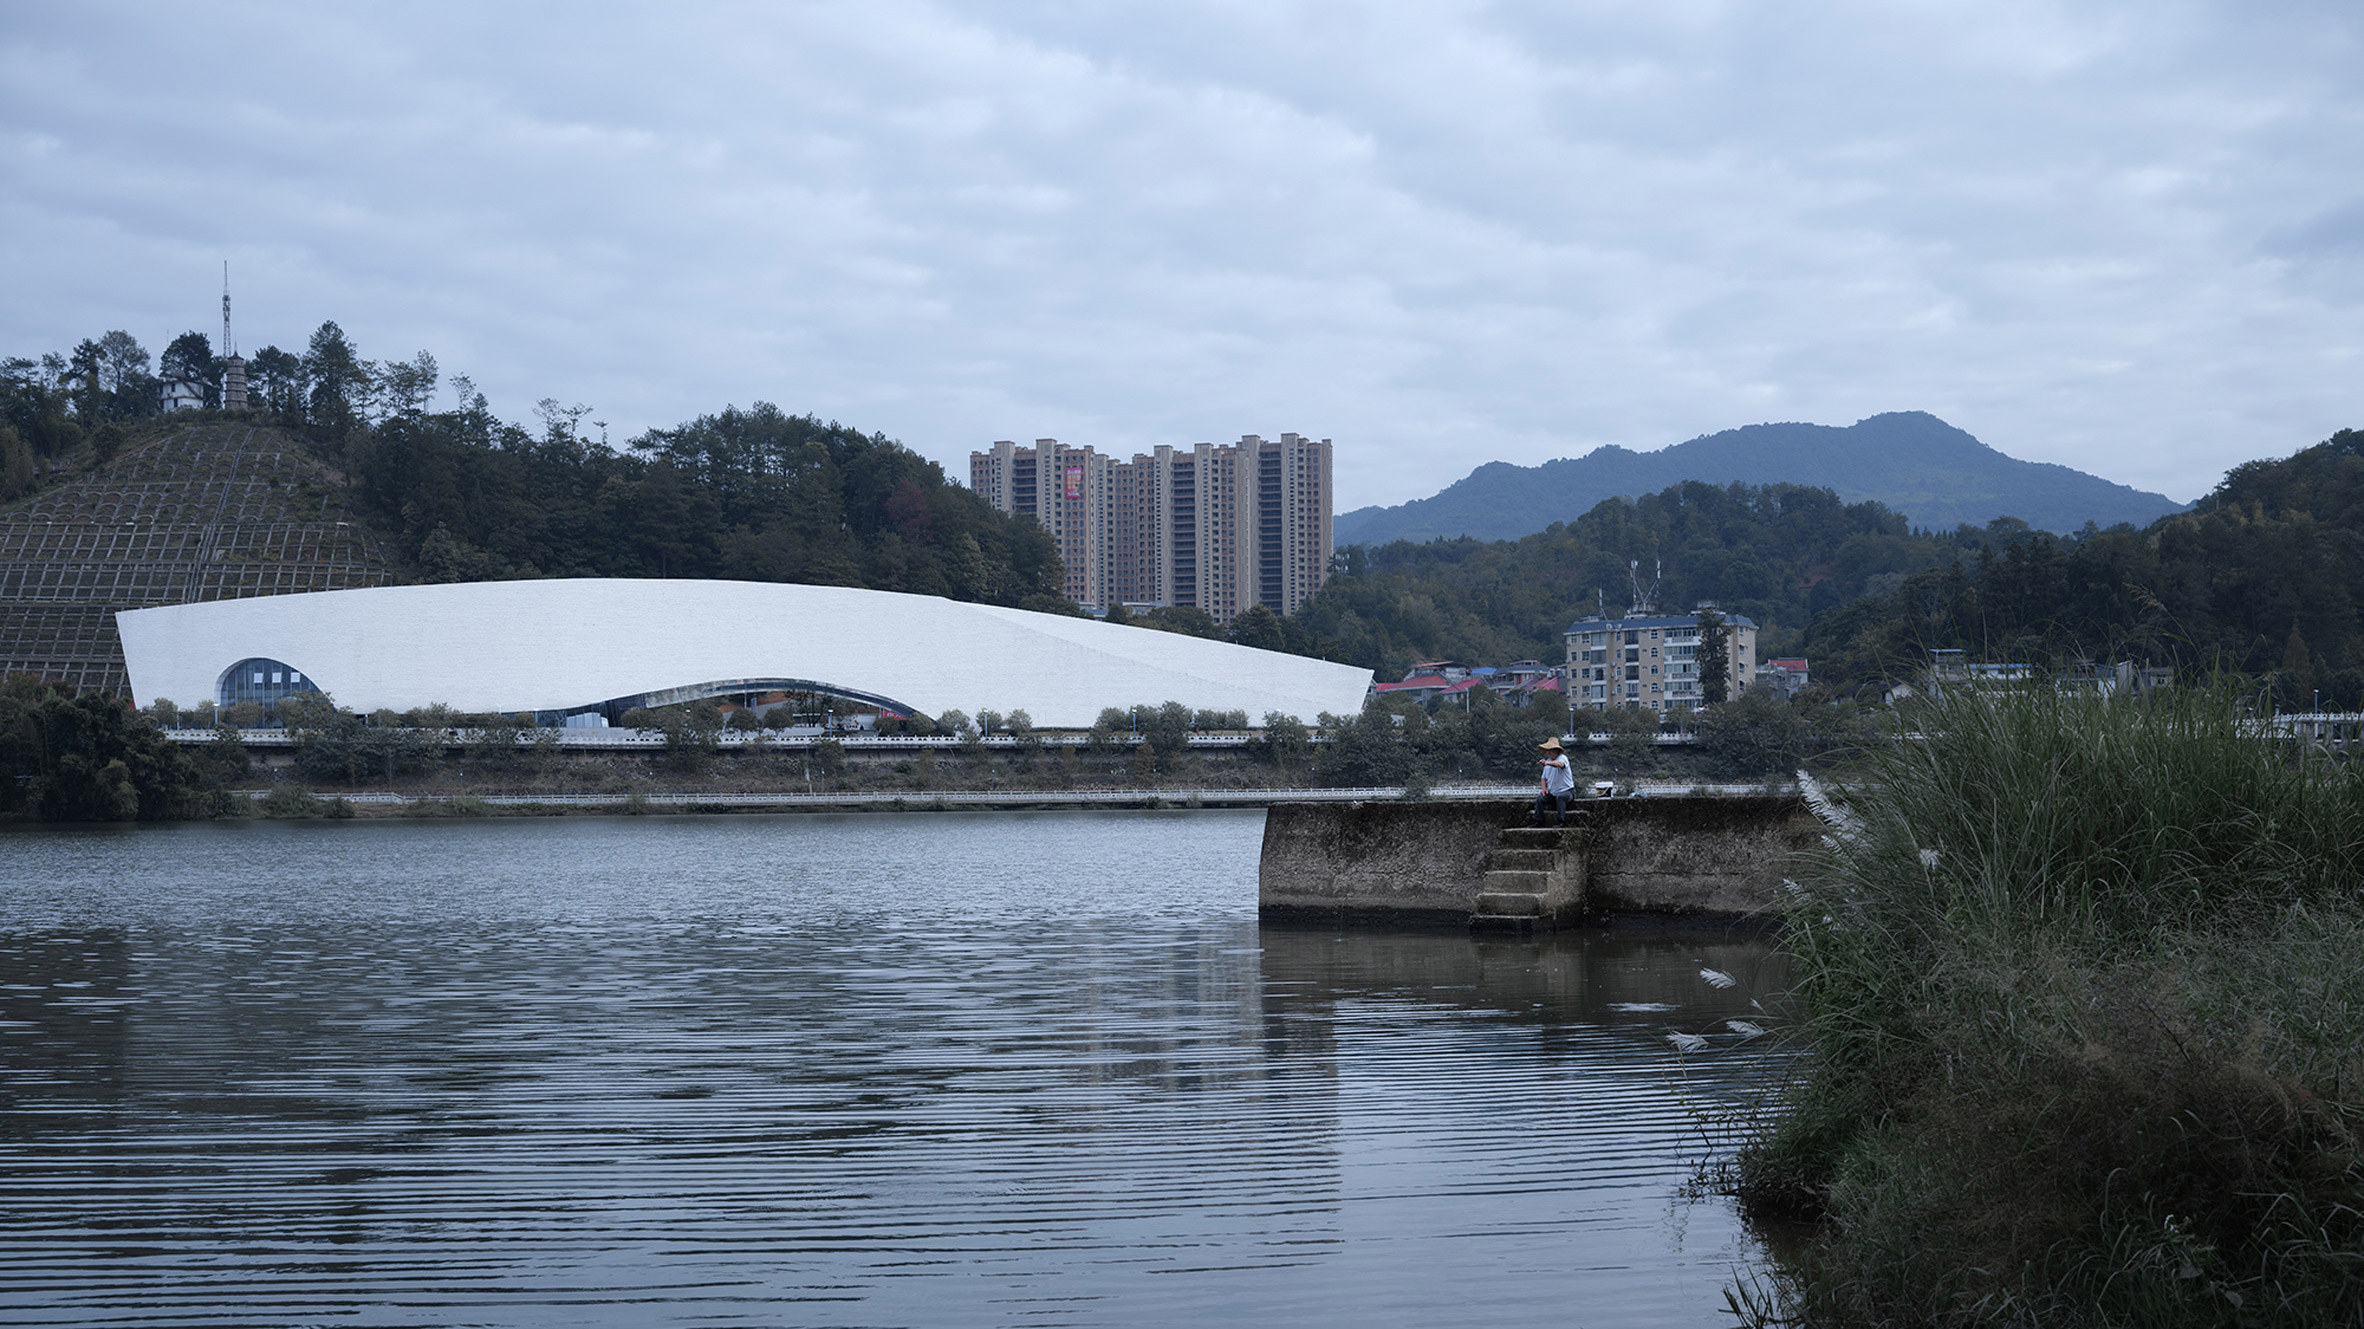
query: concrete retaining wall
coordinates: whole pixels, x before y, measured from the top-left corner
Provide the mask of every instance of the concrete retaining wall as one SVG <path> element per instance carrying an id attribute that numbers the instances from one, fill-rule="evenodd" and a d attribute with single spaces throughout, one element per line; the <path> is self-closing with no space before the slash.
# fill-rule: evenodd
<path id="1" fill-rule="evenodd" d="M 1278 803 L 1268 810 L 1260 866 L 1260 911 L 1268 919 L 1340 919 L 1386 923 L 1466 926 L 1482 887 L 1485 864 L 1503 827 L 1526 824 L 1527 808 L 1507 800 L 1500 802 L 1363 802 L 1342 804 Z"/>
<path id="2" fill-rule="evenodd" d="M 1277 804 L 1268 812 L 1260 866 L 1260 909 L 1266 919 L 1346 921 L 1413 926 L 1466 926 L 1484 886 L 1485 863 L 1502 827 L 1525 824 L 1526 806 L 1508 802 Z M 1776 907 L 1795 854 L 1818 845 L 1821 828 L 1795 796 L 1585 800 L 1576 805 L 1589 819 L 1584 913 L 1595 918 L 1631 914 L 1686 916 L 1714 922 L 1760 917 Z"/>
<path id="3" fill-rule="evenodd" d="M 1592 804 L 1597 829 L 1588 852 L 1589 885 L 1588 910 L 1594 914 L 1643 913 L 1732 917 L 1764 914 L 1780 906 L 1783 877 L 1797 875 L 1796 855 L 1819 846 L 1823 828 L 1798 798 L 1752 796 L 1610 800 Z"/>

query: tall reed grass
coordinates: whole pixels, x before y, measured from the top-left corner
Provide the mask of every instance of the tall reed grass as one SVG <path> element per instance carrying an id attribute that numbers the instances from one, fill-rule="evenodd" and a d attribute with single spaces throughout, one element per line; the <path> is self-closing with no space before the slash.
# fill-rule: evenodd
<path id="1" fill-rule="evenodd" d="M 1755 1213 L 1820 1218 L 1820 1237 L 1775 1286 L 1759 1289 L 1749 1317 L 1765 1323 L 1995 1325 L 2364 1324 L 2364 781 L 2358 769 L 2266 738 L 2236 690 L 2219 687 L 2119 699 L 2047 691 L 1950 697 L 1910 718 L 1917 736 L 1877 755 L 1866 779 L 1831 812 L 1832 834 L 1790 913 L 1806 1070 L 1740 1161 L 1739 1194 Z"/>

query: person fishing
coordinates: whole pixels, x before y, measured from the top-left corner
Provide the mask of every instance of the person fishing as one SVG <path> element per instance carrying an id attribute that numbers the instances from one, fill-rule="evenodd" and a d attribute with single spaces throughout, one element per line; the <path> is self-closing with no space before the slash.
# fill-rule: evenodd
<path id="1" fill-rule="evenodd" d="M 1558 737 L 1551 737 L 1539 745 L 1541 765 L 1541 788 L 1535 800 L 1531 816 L 1531 825 L 1543 825 L 1546 808 L 1556 803 L 1558 825 L 1565 827 L 1568 807 L 1574 791 L 1574 781 L 1571 766 Z"/>

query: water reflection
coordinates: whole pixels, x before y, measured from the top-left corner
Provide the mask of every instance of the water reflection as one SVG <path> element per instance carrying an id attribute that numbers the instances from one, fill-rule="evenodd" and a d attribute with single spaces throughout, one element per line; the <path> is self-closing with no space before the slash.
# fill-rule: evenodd
<path id="1" fill-rule="evenodd" d="M 1675 1198 L 1692 1139 L 1666 1034 L 1702 1032 L 1717 1042 L 1684 1060 L 1693 1097 L 1747 1093 L 1762 1056 L 1724 1026 L 1780 981 L 1755 941 L 1595 934 L 1536 943 L 1258 928 L 1252 906 L 1259 814 L 1197 813 L 247 826 L 0 835 L 0 1311 L 58 1322 L 977 1324 L 1504 1322 L 1691 1325 L 1713 1317 L 1730 1265 L 1753 1254 L 1726 1207 Z M 1721 992 L 1698 978 L 1704 966 L 1742 980 Z"/>

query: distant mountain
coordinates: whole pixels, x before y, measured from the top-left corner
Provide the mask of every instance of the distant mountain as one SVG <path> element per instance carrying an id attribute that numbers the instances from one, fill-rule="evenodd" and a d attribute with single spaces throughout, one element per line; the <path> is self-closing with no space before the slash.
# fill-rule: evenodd
<path id="1" fill-rule="evenodd" d="M 1653 493 L 1684 481 L 1796 484 L 1830 488 L 1849 502 L 1877 500 L 1924 528 L 1943 531 L 2008 515 L 2045 531 L 2072 532 L 2089 520 L 2105 528 L 2121 522 L 2142 525 L 2187 507 L 2158 494 L 2138 490 L 2060 465 L 2015 460 L 1926 412 L 1877 414 L 1845 428 L 1796 423 L 1767 423 L 1732 429 L 1645 454 L 1610 444 L 1579 458 L 1554 460 L 1532 467 L 1489 462 L 1435 496 L 1388 508 L 1368 507 L 1339 515 L 1335 522 L 1335 543 L 1375 545 L 1399 539 L 1422 541 L 1438 537 L 1515 538 L 1573 520 L 1604 499 Z"/>

